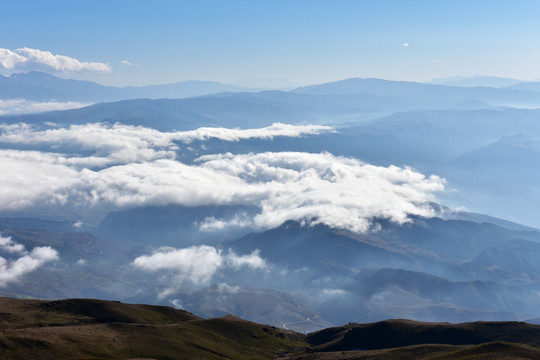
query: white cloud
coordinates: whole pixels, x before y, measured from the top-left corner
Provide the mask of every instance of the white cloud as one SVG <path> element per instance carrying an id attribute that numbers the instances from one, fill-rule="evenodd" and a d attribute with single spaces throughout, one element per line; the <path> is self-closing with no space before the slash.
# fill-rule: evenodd
<path id="1" fill-rule="evenodd" d="M 149 161 L 161 158 L 174 158 L 176 146 L 170 139 L 170 133 L 162 133 L 156 130 L 142 127 L 128 126 L 119 124 L 111 125 L 95 123 L 97 124 L 73 125 L 68 128 L 58 128 L 39 131 L 25 124 L 11 125 L 0 125 L 0 142 L 11 144 L 44 145 L 52 145 L 57 146 L 64 145 L 84 151 L 92 151 L 96 155 L 89 158 L 90 162 L 87 166 L 103 166 L 113 163 L 126 163 L 144 161 Z M 75 159 L 80 163 L 83 159 Z"/>
<path id="2" fill-rule="evenodd" d="M 174 308 L 179 309 L 185 309 L 184 305 L 182 304 L 180 300 L 176 299 L 174 299 L 169 301 Z"/>
<path id="3" fill-rule="evenodd" d="M 12 237 L 4 237 L 0 236 L 0 250 L 3 251 L 10 253 L 25 253 L 26 251 L 24 245 L 16 243 L 10 238 Z"/>
<path id="4" fill-rule="evenodd" d="M 12 69 L 18 65 L 19 64 L 27 62 L 27 58 L 15 52 L 8 49 L 0 48 L 0 65 L 5 68 L 8 69 Z"/>
<path id="5" fill-rule="evenodd" d="M 277 136 L 297 137 L 305 135 L 310 135 L 333 131 L 333 127 L 318 125 L 293 125 L 278 123 L 272 125 L 264 128 L 254 129 L 237 129 L 217 128 L 205 127 L 190 131 L 178 132 L 174 133 L 170 138 L 173 140 L 189 143 L 195 140 L 206 140 L 210 138 L 215 138 L 227 141 L 238 141 L 241 139 L 255 138 L 270 139 Z"/>
<path id="6" fill-rule="evenodd" d="M 344 297 L 347 291 L 340 289 L 329 288 L 331 289 L 324 288 L 326 289 L 322 289 L 322 294 L 320 294 L 324 297 Z"/>
<path id="7" fill-rule="evenodd" d="M 407 43 L 403 43 L 402 46 L 405 47 L 409 47 L 409 44 Z"/>
<path id="8" fill-rule="evenodd" d="M 257 203 L 263 211 L 253 218 L 253 226 L 265 228 L 277 226 L 287 220 L 294 220 L 325 224 L 360 232 L 368 230 L 372 217 L 383 217 L 399 223 L 407 222 L 409 214 L 428 216 L 434 214 L 428 203 L 433 200 L 432 193 L 444 190 L 444 181 L 436 176 L 426 177 L 408 168 L 372 166 L 353 159 L 337 157 L 327 153 L 318 154 L 296 153 L 285 152 L 238 155 L 225 154 L 204 156 L 198 160 L 203 167 L 242 179 L 244 186 L 234 195 L 246 198 L 244 204 Z M 223 224 L 215 220 L 219 227 L 223 228 Z"/>
<path id="9" fill-rule="evenodd" d="M 38 70 L 47 69 L 56 71 L 67 72 L 94 71 L 95 72 L 111 72 L 112 68 L 108 64 L 96 62 L 82 62 L 74 58 L 63 55 L 53 54 L 51 52 L 26 47 L 13 50 L 0 48 L 0 65 L 7 70 L 14 70 L 18 69 L 25 70 Z"/>
<path id="10" fill-rule="evenodd" d="M 34 206 L 59 206 L 65 203 L 75 207 L 124 207 L 175 204 L 190 206 L 209 205 L 245 205 L 259 207 L 258 215 L 240 213 L 227 219 L 206 218 L 199 225 L 202 230 L 223 230 L 229 227 L 273 228 L 288 220 L 295 220 L 308 224 L 321 223 L 358 232 L 369 230 L 373 218 L 384 218 L 399 223 L 407 222 L 410 215 L 430 216 L 435 214 L 429 203 L 435 200 L 434 193 L 444 190 L 444 180 L 436 176 L 427 177 L 409 168 L 371 166 L 355 159 L 336 156 L 327 153 L 271 152 L 256 154 L 217 154 L 202 156 L 192 164 L 184 164 L 175 159 L 177 147 L 174 141 L 193 139 L 193 132 L 164 133 L 149 128 L 120 125 L 89 124 L 38 131 L 28 124 L 0 125 L 0 143 L 22 145 L 51 146 L 51 152 L 11 150 L 0 150 L 0 210 L 17 209 Z M 276 124 L 271 127 L 245 130 L 213 129 L 212 135 L 231 141 L 241 138 L 273 136 L 277 133 L 292 136 L 322 130 L 317 127 L 295 127 Z M 52 152 L 63 145 L 71 152 L 86 153 L 87 156 Z M 205 130 L 199 129 L 201 134 L 210 134 Z"/>
<path id="11" fill-rule="evenodd" d="M 261 209 L 260 213 L 247 221 L 240 216 L 241 222 L 260 228 L 272 228 L 288 220 L 297 220 L 312 224 L 321 223 L 360 232 L 368 230 L 372 218 L 377 217 L 389 219 L 398 223 L 407 222 L 409 214 L 429 216 L 434 214 L 429 204 L 433 199 L 433 192 L 444 190 L 444 181 L 435 176 L 427 177 L 408 168 L 371 166 L 352 159 L 337 157 L 327 153 L 315 154 L 286 152 L 236 155 L 229 154 L 205 156 L 199 159 L 195 165 L 186 165 L 173 160 L 160 159 L 154 162 L 116 166 L 99 171 L 82 170 L 76 185 L 69 189 L 69 195 L 90 203 L 112 203 L 118 206 L 181 204 L 191 206 L 221 204 L 234 204 L 255 205 Z M 211 226 L 225 228 L 228 224 L 219 223 L 222 219 L 210 219 Z M 230 225 L 237 226 L 240 220 L 234 218 Z"/>
<path id="12" fill-rule="evenodd" d="M 20 257 L 15 259 L 11 259 L 0 256 L 0 286 L 5 286 L 9 283 L 19 281 L 21 277 L 35 270 L 48 262 L 58 260 L 58 252 L 50 247 L 35 247 L 29 254 L 22 244 L 15 243 L 10 237 L 7 238 L 0 236 L 0 250 L 9 253 L 14 254 Z"/>
<path id="13" fill-rule="evenodd" d="M 170 274 L 166 278 L 167 288 L 160 294 L 163 297 L 173 292 L 179 287 L 199 287 L 207 285 L 213 277 L 220 269 L 229 268 L 237 270 L 243 267 L 247 267 L 253 269 L 265 269 L 267 265 L 265 261 L 259 256 L 259 252 L 256 251 L 248 255 L 238 255 L 231 251 L 225 253 L 221 250 L 211 246 L 204 245 L 178 249 L 167 247 L 159 249 L 150 255 L 145 255 L 138 257 L 133 261 L 133 265 L 138 268 L 149 272 L 166 271 Z"/>
<path id="14" fill-rule="evenodd" d="M 48 102 L 40 102 L 30 101 L 23 99 L 14 99 L 4 100 L 0 99 L 0 116 L 4 115 L 33 113 L 40 112 L 71 109 L 80 108 L 91 104 L 80 103 L 76 102 L 56 102 L 52 101 Z"/>
<path id="15" fill-rule="evenodd" d="M 213 137 L 225 141 L 238 141 L 242 139 L 259 138 L 266 139 L 281 136 L 296 137 L 317 134 L 324 132 L 333 131 L 333 127 L 316 125 L 291 125 L 276 123 L 268 127 L 256 129 L 201 128 L 191 131 L 163 132 L 145 127 L 116 124 L 112 125 L 101 123 L 97 123 L 81 125 L 72 125 L 68 128 L 38 130 L 31 126 L 22 123 L 13 125 L 0 124 L 0 143 L 40 145 L 63 145 L 76 146 L 85 151 L 94 151 L 98 156 L 90 159 L 93 164 L 103 166 L 110 164 L 150 161 L 160 159 L 173 159 L 178 148 L 175 142 L 189 143 L 195 140 L 203 141 Z"/>
<path id="16" fill-rule="evenodd" d="M 252 253 L 248 255 L 244 255 L 240 256 L 231 251 L 226 257 L 226 261 L 229 266 L 234 269 L 239 269 L 245 266 L 254 269 L 263 269 L 267 266 L 265 261 L 259 255 L 261 251 L 257 250 Z"/>
<path id="17" fill-rule="evenodd" d="M 135 65 L 130 62 L 126 60 L 122 60 L 121 63 L 121 64 L 129 66 L 132 66 Z"/>
<path id="18" fill-rule="evenodd" d="M 203 246 L 194 246 L 187 248 L 180 249 L 168 248 L 162 248 L 158 250 L 151 255 L 140 256 L 134 260 L 133 265 L 138 268 L 148 271 L 171 270 L 177 274 L 177 279 L 180 282 L 188 281 L 194 283 L 208 283 L 212 277 L 223 264 L 222 252 L 211 246 L 201 245 Z"/>
<path id="19" fill-rule="evenodd" d="M 217 219 L 213 216 L 208 217 L 198 224 L 200 231 L 210 232 L 215 231 L 221 231 L 231 227 L 245 227 L 250 226 L 252 222 L 247 213 L 243 212 L 240 212 L 231 219 L 224 220 L 222 219 Z"/>
<path id="20" fill-rule="evenodd" d="M 216 292 L 220 293 L 221 294 L 235 294 L 241 291 L 241 288 L 238 286 L 232 286 L 225 283 L 219 283 L 216 288 Z"/>
<path id="21" fill-rule="evenodd" d="M 78 173 L 77 171 L 67 166 L 57 163 L 57 157 L 53 154 L 48 154 L 35 151 L 0 150 L 0 182 L 2 185 L 0 188 L 0 209 L 19 209 L 31 206 L 42 201 L 52 204 L 64 204 L 66 201 L 64 190 L 76 185 Z"/>

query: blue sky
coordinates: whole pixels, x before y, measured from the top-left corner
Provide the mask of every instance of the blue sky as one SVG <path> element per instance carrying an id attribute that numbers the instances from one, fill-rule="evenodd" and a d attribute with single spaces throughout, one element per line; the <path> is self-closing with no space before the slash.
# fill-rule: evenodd
<path id="1" fill-rule="evenodd" d="M 0 26 L 0 48 L 13 51 L 25 47 L 67 56 L 83 61 L 109 64 L 113 71 L 106 73 L 87 72 L 61 74 L 70 77 L 92 80 L 111 85 L 139 85 L 165 83 L 191 79 L 230 82 L 248 78 L 285 79 L 296 84 L 312 84 L 352 77 L 374 77 L 398 80 L 426 81 L 435 78 L 480 74 L 531 80 L 540 79 L 540 1 L 321 1 L 312 0 L 234 1 L 203 0 L 193 1 L 31 1 L 20 0 L 3 2 Z M 15 71 L 0 68 L 3 74 Z"/>

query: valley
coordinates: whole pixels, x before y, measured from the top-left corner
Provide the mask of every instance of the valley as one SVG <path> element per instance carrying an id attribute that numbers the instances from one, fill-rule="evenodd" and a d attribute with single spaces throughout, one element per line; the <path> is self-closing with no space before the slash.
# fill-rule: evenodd
<path id="1" fill-rule="evenodd" d="M 94 298 L 172 306 L 188 310 L 209 319 L 232 313 L 245 319 L 306 333 L 351 322 L 365 323 L 393 318 L 459 322 L 483 320 L 523 321 L 540 317 L 537 309 L 539 284 L 537 257 L 540 232 L 535 228 L 534 159 L 537 110 L 509 108 L 512 97 L 524 94 L 498 88 L 468 88 L 366 79 L 352 79 L 287 91 L 225 93 L 181 99 L 135 100 L 102 103 L 80 109 L 0 117 L 0 156 L 5 167 L 18 161 L 20 179 L 31 168 L 38 170 L 37 183 L 15 183 L 8 177 L 0 211 L 1 253 L 6 265 L 0 295 L 23 298 Z M 88 84 L 56 79 L 50 86 L 80 86 L 88 90 Z M 476 110 L 455 104 L 476 102 Z M 471 207 L 474 213 L 453 208 L 457 205 Z M 535 100 L 539 95 L 531 91 L 524 99 Z M 303 122 L 316 119 L 317 126 Z"/>

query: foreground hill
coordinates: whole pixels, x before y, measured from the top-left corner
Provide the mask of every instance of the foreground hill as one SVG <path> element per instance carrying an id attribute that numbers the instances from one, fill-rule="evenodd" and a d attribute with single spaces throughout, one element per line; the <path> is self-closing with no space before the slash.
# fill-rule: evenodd
<path id="1" fill-rule="evenodd" d="M 185 311 L 167 307 L 131 304 L 99 300 L 73 299 L 54 301 L 0 298 L 0 359 L 134 359 L 139 358 L 178 359 L 418 359 L 537 359 L 540 355 L 540 326 L 518 322 L 481 322 L 457 324 L 441 323 L 426 323 L 403 320 L 391 320 L 367 324 L 354 324 L 322 330 L 306 336 L 290 331 L 246 321 L 231 315 L 219 318 L 205 320 Z"/>
<path id="2" fill-rule="evenodd" d="M 20 300 L 0 298 L 0 358 L 5 359 L 104 359 L 150 358 L 169 359 L 269 359 L 288 352 L 297 352 L 307 347 L 301 335 L 292 332 L 250 322 L 231 316 L 215 319 L 204 320 L 187 312 L 166 307 L 125 304 L 109 301 L 74 299 L 58 301 Z"/>
<path id="3" fill-rule="evenodd" d="M 307 340 L 315 351 L 345 351 L 358 349 L 371 350 L 426 344 L 469 345 L 476 345 L 496 341 L 520 343 L 535 347 L 540 347 L 540 326 L 521 322 L 473 322 L 456 324 L 446 323 L 430 323 L 405 320 L 388 320 L 379 322 L 364 324 L 350 323 L 344 326 L 325 329 L 308 335 Z"/>

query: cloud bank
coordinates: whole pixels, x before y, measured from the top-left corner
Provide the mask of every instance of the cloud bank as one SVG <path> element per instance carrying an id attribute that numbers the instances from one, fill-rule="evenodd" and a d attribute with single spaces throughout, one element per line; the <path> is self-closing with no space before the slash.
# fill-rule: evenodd
<path id="1" fill-rule="evenodd" d="M 151 255 L 140 256 L 133 261 L 133 266 L 142 270 L 151 272 L 162 271 L 168 272 L 165 282 L 170 285 L 159 296 L 165 296 L 182 286 L 189 287 L 197 286 L 198 287 L 207 285 L 218 271 L 222 269 L 231 269 L 238 270 L 242 268 L 257 269 L 265 269 L 267 266 L 266 262 L 259 256 L 259 252 L 256 251 L 248 255 L 238 255 L 231 251 L 225 253 L 221 250 L 211 246 L 203 245 L 179 249 L 166 247 L 158 249 Z"/>
<path id="2" fill-rule="evenodd" d="M 79 72 L 83 71 L 102 72 L 111 73 L 112 69 L 108 64 L 96 62 L 83 62 L 71 57 L 56 54 L 46 51 L 24 47 L 13 50 L 0 48 L 0 64 L 4 69 L 11 70 L 50 70 L 62 72 Z"/>
<path id="3" fill-rule="evenodd" d="M 5 286 L 10 283 L 19 281 L 23 276 L 37 269 L 45 264 L 45 263 L 58 260 L 58 252 L 50 247 L 36 247 L 31 252 L 27 252 L 24 246 L 15 242 L 9 237 L 4 237 L 0 236 L 0 253 L 5 253 L 11 256 L 7 257 L 8 258 L 0 256 L 0 286 Z"/>
<path id="4" fill-rule="evenodd" d="M 249 138 L 266 138 L 274 136 L 297 136 L 330 130 L 325 127 L 275 124 L 267 128 L 246 130 L 215 128 L 203 128 L 192 131 L 166 133 L 147 128 L 121 125 L 90 124 L 40 130 L 24 124 L 0 125 L 0 143 L 21 146 L 50 146 L 49 151 L 0 149 L 0 167 L 5 170 L 0 175 L 0 209 L 21 209 L 34 206 L 70 206 L 96 209 L 102 206 L 121 208 L 139 206 L 177 204 L 188 206 L 215 205 L 245 205 L 258 207 L 259 213 L 250 215 L 241 213 L 230 219 L 207 218 L 199 226 L 204 231 L 223 230 L 230 226 L 264 229 L 275 227 L 288 220 L 300 221 L 307 225 L 320 223 L 357 232 L 365 232 L 371 227 L 373 218 L 384 218 L 399 223 L 407 222 L 410 215 L 431 216 L 435 214 L 430 205 L 435 199 L 434 193 L 444 190 L 444 180 L 436 176 L 427 177 L 409 168 L 372 166 L 355 159 L 336 156 L 328 153 L 270 152 L 255 154 L 212 154 L 199 157 L 191 164 L 185 164 L 175 159 L 181 143 L 214 138 L 231 141 Z M 54 152 L 60 149 L 72 152 Z"/>
<path id="5" fill-rule="evenodd" d="M 0 143 L 40 145 L 62 145 L 77 146 L 85 150 L 95 152 L 124 163 L 139 161 L 146 161 L 159 158 L 170 158 L 178 148 L 177 142 L 188 144 L 194 141 L 205 141 L 212 138 L 227 141 L 237 141 L 254 138 L 265 139 L 271 139 L 278 136 L 295 137 L 310 135 L 315 135 L 325 132 L 333 131 L 333 127 L 318 125 L 292 125 L 275 123 L 267 127 L 255 129 L 233 129 L 213 127 L 205 127 L 190 131 L 162 132 L 147 127 L 116 124 L 95 123 L 82 125 L 72 125 L 66 128 L 40 130 L 35 127 L 22 123 L 12 125 L 0 124 Z"/>

